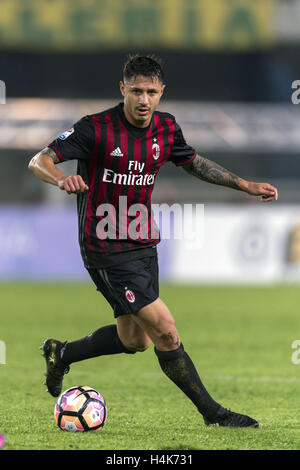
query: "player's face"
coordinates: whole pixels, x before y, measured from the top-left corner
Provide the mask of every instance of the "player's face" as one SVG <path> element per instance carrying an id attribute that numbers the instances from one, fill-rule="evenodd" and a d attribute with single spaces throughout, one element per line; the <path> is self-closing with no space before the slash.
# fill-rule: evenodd
<path id="1" fill-rule="evenodd" d="M 120 89 L 124 99 L 124 112 L 127 119 L 130 123 L 138 127 L 147 127 L 150 123 L 153 113 L 157 107 L 164 90 L 165 86 L 156 78 L 141 76 L 137 76 L 126 82 L 120 82 Z"/>

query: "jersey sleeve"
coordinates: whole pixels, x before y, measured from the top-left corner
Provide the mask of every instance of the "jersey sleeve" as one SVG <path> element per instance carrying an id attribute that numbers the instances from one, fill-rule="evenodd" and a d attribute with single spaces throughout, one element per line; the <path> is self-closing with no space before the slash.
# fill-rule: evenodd
<path id="1" fill-rule="evenodd" d="M 85 116 L 73 125 L 74 126 L 60 135 L 47 146 L 52 148 L 56 153 L 61 162 L 74 159 L 81 160 L 88 160 L 90 157 L 94 147 L 95 135 L 94 125 L 90 116 Z"/>
<path id="2" fill-rule="evenodd" d="M 175 120 L 175 126 L 174 141 L 171 147 L 170 158 L 168 159 L 177 166 L 181 166 L 186 164 L 192 161 L 196 157 L 196 152 L 194 148 L 187 144 L 184 137 L 180 126 L 179 126 Z"/>

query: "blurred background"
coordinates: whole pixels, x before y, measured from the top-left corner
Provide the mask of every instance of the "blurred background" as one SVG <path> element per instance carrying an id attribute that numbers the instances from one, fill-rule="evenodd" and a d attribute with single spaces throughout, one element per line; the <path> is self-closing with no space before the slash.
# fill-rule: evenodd
<path id="1" fill-rule="evenodd" d="M 153 195 L 153 203 L 204 204 L 204 233 L 202 243 L 197 244 L 182 240 L 162 241 L 159 248 L 161 279 L 169 282 L 234 283 L 300 282 L 300 108 L 296 82 L 300 79 L 300 0 L 98 0 L 0 0 L 0 75 L 2 95 L 0 99 L 0 157 L 1 161 L 0 210 L 0 279 L 83 280 L 88 278 L 81 261 L 77 239 L 76 200 L 55 188 L 39 181 L 27 168 L 30 158 L 84 115 L 104 110 L 120 101 L 119 85 L 123 62 L 129 52 L 156 53 L 163 59 L 167 86 L 160 108 L 175 115 L 184 132 L 185 138 L 198 152 L 248 180 L 266 181 L 278 187 L 279 202 L 263 205 L 259 200 L 241 192 L 204 183 L 170 164 L 161 169 Z M 68 173 L 75 172 L 75 162 L 60 165 Z"/>

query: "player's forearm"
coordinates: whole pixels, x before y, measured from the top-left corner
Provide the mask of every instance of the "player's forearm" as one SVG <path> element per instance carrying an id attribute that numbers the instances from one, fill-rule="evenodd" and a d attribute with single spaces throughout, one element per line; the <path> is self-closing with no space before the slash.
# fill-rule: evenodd
<path id="1" fill-rule="evenodd" d="M 201 156 L 197 155 L 194 159 L 190 164 L 184 166 L 185 171 L 195 176 L 204 181 L 215 184 L 229 187 L 235 189 L 248 192 L 249 182 L 241 178 L 214 162 Z"/>
<path id="2" fill-rule="evenodd" d="M 67 177 L 67 175 L 57 168 L 54 163 L 58 163 L 56 155 L 54 151 L 50 148 L 46 148 L 33 157 L 29 163 L 28 168 L 40 179 L 45 182 L 58 186 L 59 181 L 61 181 Z M 54 156 L 51 152 L 53 152 Z"/>

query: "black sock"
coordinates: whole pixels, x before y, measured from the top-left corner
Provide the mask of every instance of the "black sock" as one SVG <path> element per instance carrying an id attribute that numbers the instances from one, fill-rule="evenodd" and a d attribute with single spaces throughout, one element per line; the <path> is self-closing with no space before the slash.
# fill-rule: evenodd
<path id="1" fill-rule="evenodd" d="M 154 348 L 161 367 L 164 373 L 185 393 L 196 406 L 201 414 L 209 418 L 214 416 L 220 407 L 218 403 L 214 401 L 207 391 L 202 383 L 193 363 L 181 344 L 177 350 L 167 351 L 160 351 Z"/>
<path id="2" fill-rule="evenodd" d="M 108 325 L 99 329 L 87 336 L 75 341 L 66 343 L 61 352 L 61 358 L 63 363 L 68 364 L 103 355 L 109 355 L 121 353 L 133 354 L 134 352 L 127 349 L 122 343 L 119 338 L 116 325 Z"/>

